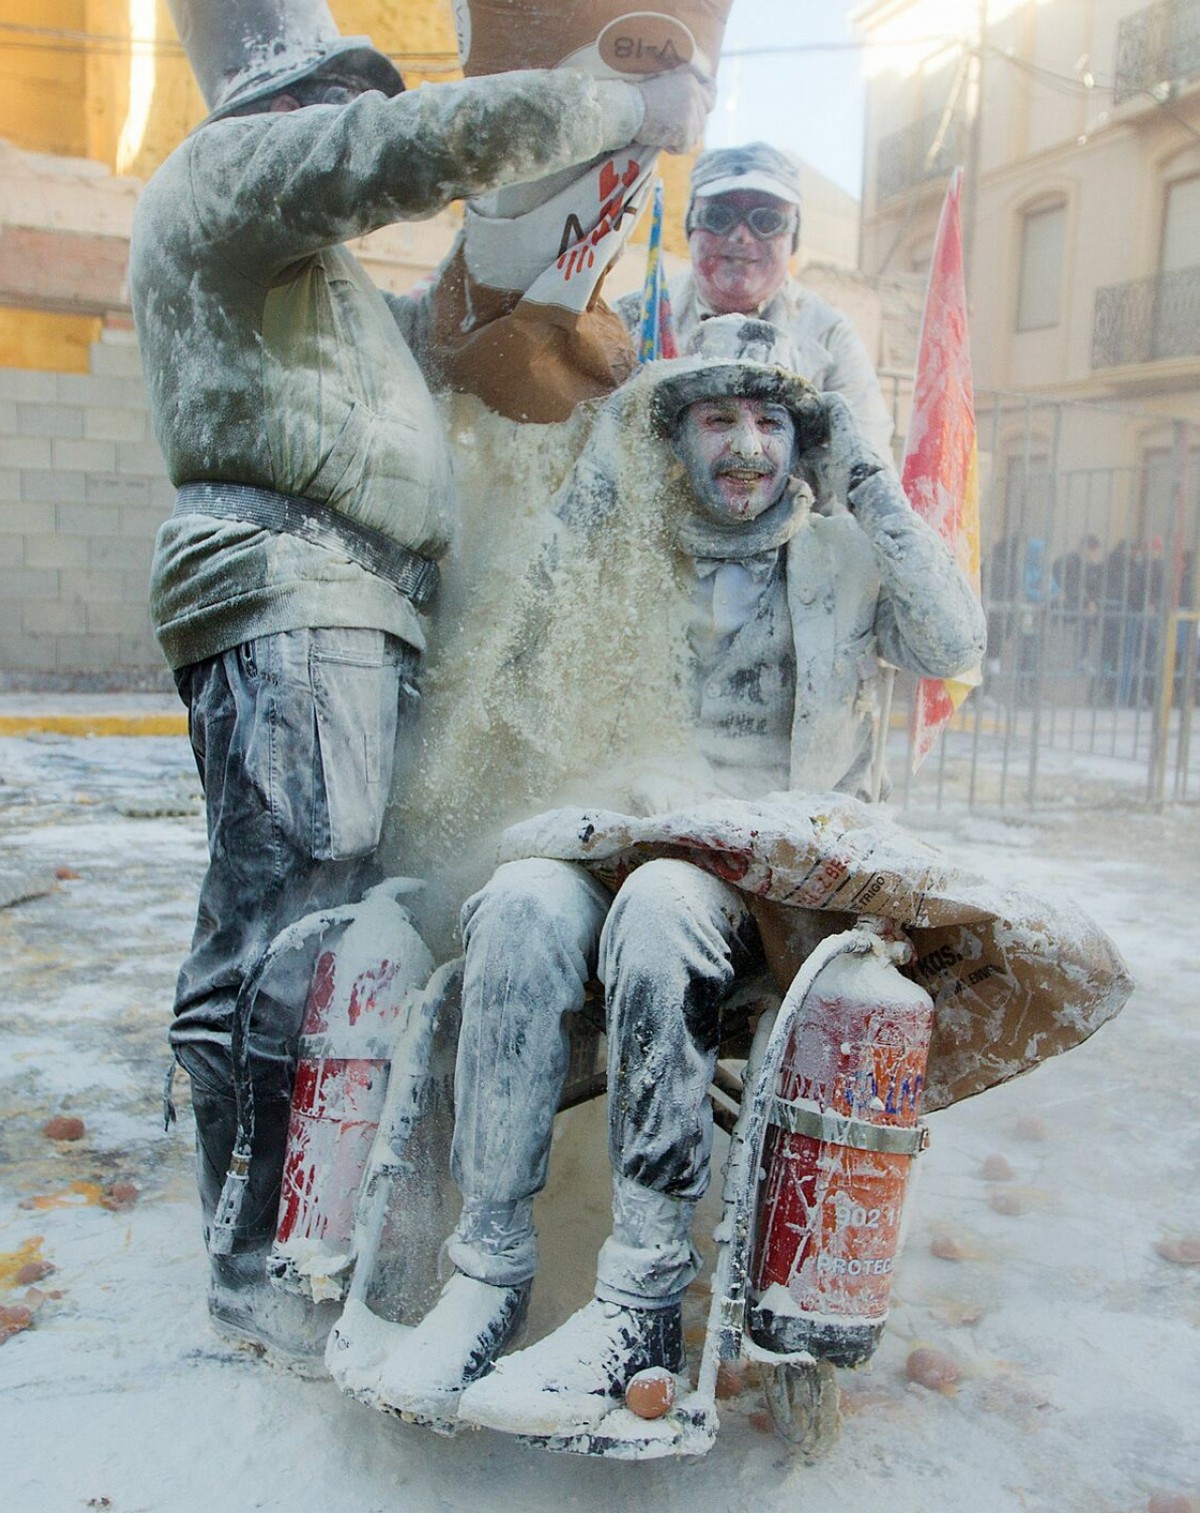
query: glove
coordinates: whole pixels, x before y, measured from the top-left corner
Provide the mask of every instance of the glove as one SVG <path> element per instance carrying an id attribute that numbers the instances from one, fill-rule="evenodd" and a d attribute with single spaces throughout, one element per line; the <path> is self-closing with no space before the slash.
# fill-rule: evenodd
<path id="1" fill-rule="evenodd" d="M 672 153 L 684 153 L 701 142 L 706 119 L 716 100 L 716 82 L 701 77 L 688 65 L 651 77 L 635 86 L 644 101 L 644 117 L 635 139 L 643 145 L 663 148 Z"/>
<path id="2" fill-rule="evenodd" d="M 887 466 L 866 443 L 844 398 L 835 392 L 820 395 L 820 403 L 825 412 L 828 424 L 826 438 L 807 448 L 798 456 L 799 470 L 813 490 L 816 511 L 828 515 L 843 506 L 853 511 L 852 494 L 857 487 L 873 475 L 888 471 Z"/>

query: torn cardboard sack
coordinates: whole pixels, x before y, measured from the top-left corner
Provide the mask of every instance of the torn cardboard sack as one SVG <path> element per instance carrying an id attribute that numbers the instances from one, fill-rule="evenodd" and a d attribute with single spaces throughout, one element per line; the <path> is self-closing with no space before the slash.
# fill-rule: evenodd
<path id="1" fill-rule="evenodd" d="M 997 890 L 896 825 L 882 810 L 840 794 L 777 793 L 755 802 L 719 800 L 683 812 L 640 818 L 604 811 L 556 810 L 512 827 L 501 838 L 502 860 L 536 856 L 582 863 L 614 889 L 639 864 L 656 857 L 680 858 L 749 893 L 779 987 L 787 987 L 821 930 L 814 931 L 813 911 L 830 916 L 825 934 L 844 928 L 850 917 L 871 916 L 895 921 L 915 946 L 911 973 L 932 996 L 936 1011 L 923 1108 L 930 1112 L 995 1086 L 1082 1042 L 1123 1007 L 1134 984 L 1111 939 L 1077 906 L 1017 889 Z"/>
<path id="2" fill-rule="evenodd" d="M 579 402 L 610 393 L 634 371 L 637 357 L 623 325 L 600 298 L 605 273 L 620 254 L 651 192 L 658 150 L 633 145 L 584 166 L 531 185 L 513 186 L 468 203 L 463 231 L 432 293 L 432 329 L 444 375 L 453 389 L 475 395 L 508 419 L 541 424 L 566 420 Z M 541 0 L 453 0 L 460 56 L 467 77 L 521 68 L 573 67 L 603 78 L 637 79 L 684 64 L 714 75 L 730 0 L 667 0 L 655 11 L 640 11 L 610 0 L 563 5 Z"/>

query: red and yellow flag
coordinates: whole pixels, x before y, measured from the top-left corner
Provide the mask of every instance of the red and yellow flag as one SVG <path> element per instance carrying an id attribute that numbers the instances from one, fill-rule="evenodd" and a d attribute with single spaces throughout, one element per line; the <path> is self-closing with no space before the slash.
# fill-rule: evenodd
<path id="1" fill-rule="evenodd" d="M 962 169 L 955 170 L 942 209 L 933 254 L 919 344 L 912 409 L 902 476 L 903 486 L 914 509 L 938 532 L 975 588 L 980 590 L 980 541 L 976 437 L 960 215 Z M 953 680 L 919 679 L 912 714 L 913 772 L 917 770 L 934 745 L 942 729 L 981 679 L 978 667 Z"/>

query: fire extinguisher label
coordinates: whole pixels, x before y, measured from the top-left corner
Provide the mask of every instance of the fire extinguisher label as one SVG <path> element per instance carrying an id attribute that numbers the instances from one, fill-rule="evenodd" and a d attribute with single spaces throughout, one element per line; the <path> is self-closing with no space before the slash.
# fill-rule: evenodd
<path id="1" fill-rule="evenodd" d="M 823 1254 L 818 1257 L 816 1269 L 819 1274 L 839 1276 L 888 1276 L 894 1271 L 895 1257 L 861 1258 Z"/>

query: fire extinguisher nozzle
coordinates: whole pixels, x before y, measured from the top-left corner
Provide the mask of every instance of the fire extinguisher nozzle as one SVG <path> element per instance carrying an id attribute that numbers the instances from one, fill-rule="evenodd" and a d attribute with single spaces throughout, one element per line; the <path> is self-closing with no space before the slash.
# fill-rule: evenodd
<path id="1" fill-rule="evenodd" d="M 231 1170 L 226 1178 L 210 1230 L 209 1239 L 209 1252 L 214 1255 L 229 1255 L 233 1253 L 233 1243 L 248 1183 L 248 1172 Z"/>

